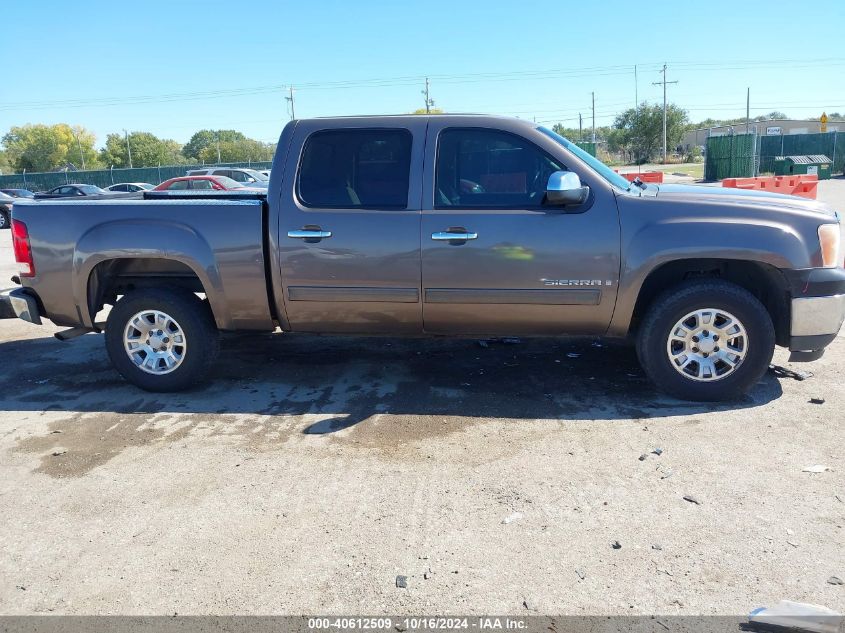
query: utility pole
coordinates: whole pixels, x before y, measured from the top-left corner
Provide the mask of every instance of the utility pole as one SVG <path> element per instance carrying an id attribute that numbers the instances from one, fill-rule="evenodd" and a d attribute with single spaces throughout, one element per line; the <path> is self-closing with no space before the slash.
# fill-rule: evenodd
<path id="1" fill-rule="evenodd" d="M 220 138 L 220 136 L 219 129 L 216 134 L 217 159 L 217 163 L 220 164 L 221 162 Z"/>
<path id="2" fill-rule="evenodd" d="M 429 79 L 427 76 L 425 79 L 425 89 L 421 92 L 424 96 L 425 100 L 425 104 L 426 114 L 430 114 L 431 107 L 434 105 L 434 100 L 430 98 L 430 88 Z"/>
<path id="3" fill-rule="evenodd" d="M 583 133 L 582 116 L 580 112 L 579 113 L 579 141 L 583 141 Z"/>
<path id="4" fill-rule="evenodd" d="M 663 85 L 663 164 L 667 163 L 667 84 L 677 84 L 679 81 L 667 81 L 667 74 L 666 76 L 667 66 L 664 62 L 663 69 L 660 71 L 663 76 L 663 80 L 659 82 L 653 82 L 653 85 Z"/>
<path id="5" fill-rule="evenodd" d="M 132 163 L 131 150 L 128 133 L 126 129 L 124 129 L 126 143 L 128 156 L 129 167 L 131 168 L 133 167 Z"/>
<path id="6" fill-rule="evenodd" d="M 636 116 L 636 112 L 638 108 L 639 104 L 638 99 L 638 76 L 637 65 L 634 65 L 635 90 L 635 118 Z"/>
<path id="7" fill-rule="evenodd" d="M 295 120 L 295 113 L 294 92 L 294 88 L 291 84 L 289 87 L 289 96 L 286 96 L 284 99 L 290 103 L 291 115 L 291 120 Z"/>
<path id="8" fill-rule="evenodd" d="M 77 141 L 78 146 L 80 154 L 82 169 L 85 170 L 85 162 L 80 140 L 79 135 L 74 132 L 74 135 Z"/>
<path id="9" fill-rule="evenodd" d="M 596 93 L 592 92 L 592 142 L 594 143 L 596 142 L 595 121 L 595 94 Z"/>
<path id="10" fill-rule="evenodd" d="M 746 134 L 749 134 L 750 130 L 749 131 L 750 119 L 750 86 L 747 89 L 747 99 L 746 122 Z"/>

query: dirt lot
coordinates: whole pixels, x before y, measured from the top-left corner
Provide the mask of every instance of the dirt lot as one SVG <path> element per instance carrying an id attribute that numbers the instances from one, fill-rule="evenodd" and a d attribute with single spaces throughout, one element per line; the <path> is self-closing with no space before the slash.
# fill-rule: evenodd
<path id="1" fill-rule="evenodd" d="M 845 586 L 828 583 L 833 575 L 845 580 L 845 388 L 845 338 L 841 335 L 821 361 L 793 367 L 815 373 L 805 382 L 768 374 L 744 401 L 727 406 L 684 403 L 662 396 L 647 383 L 631 350 L 616 344 L 594 345 L 592 340 L 496 342 L 483 349 L 476 341 L 414 341 L 278 336 L 228 337 L 214 381 L 192 394 L 150 395 L 126 385 L 108 365 L 101 337 L 90 335 L 66 344 L 52 338 L 53 327 L 0 321 L 0 613 L 131 614 L 473 613 L 542 614 L 739 614 L 786 599 L 817 603 L 845 612 Z M 821 195 L 845 210 L 845 180 L 822 183 Z M 0 279 L 14 272 L 7 231 L 0 238 Z M 832 470 L 811 475 L 801 469 L 818 463 Z M 396 588 L 396 575 L 408 576 L 407 588 Z M 786 351 L 778 350 L 774 362 L 786 366 Z"/>

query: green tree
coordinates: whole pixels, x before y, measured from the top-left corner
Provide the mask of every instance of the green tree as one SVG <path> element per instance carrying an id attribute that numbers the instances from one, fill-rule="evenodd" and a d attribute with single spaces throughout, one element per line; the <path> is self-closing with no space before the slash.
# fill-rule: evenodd
<path id="1" fill-rule="evenodd" d="M 7 156 L 5 151 L 0 150 L 0 174 L 9 174 L 13 172 L 13 168 Z"/>
<path id="2" fill-rule="evenodd" d="M 442 114 L 445 112 L 439 108 L 430 108 L 428 113 L 425 108 L 420 108 L 410 113 L 415 115 L 428 114 Z"/>
<path id="3" fill-rule="evenodd" d="M 246 140 L 245 135 L 234 130 L 210 130 L 204 129 L 195 133 L 188 142 L 183 146 L 182 151 L 183 156 L 188 160 L 194 162 L 201 160 L 200 153 L 205 149 L 213 145 L 215 154 L 214 161 L 216 163 L 216 147 L 218 140 L 220 143 L 240 141 Z"/>
<path id="4" fill-rule="evenodd" d="M 755 117 L 755 121 L 777 120 L 780 119 L 788 119 L 788 117 L 785 113 L 778 111 L 773 111 L 767 114 Z M 742 119 L 743 123 L 746 119 Z"/>
<path id="5" fill-rule="evenodd" d="M 71 164 L 81 170 L 83 163 L 87 169 L 98 168 L 97 154 L 93 147 L 96 139 L 95 135 L 81 126 L 72 126 L 63 123 L 52 125 L 37 124 L 12 127 L 3 137 L 2 142 L 6 149 L 6 158 L 16 171 L 48 171 Z"/>
<path id="6" fill-rule="evenodd" d="M 574 127 L 567 127 L 560 123 L 556 123 L 552 128 L 554 132 L 574 142 L 585 141 L 592 141 L 592 127 L 585 127 L 581 129 Z M 600 126 L 596 128 L 596 137 L 597 141 L 606 140 L 613 129 L 606 126 Z"/>
<path id="7" fill-rule="evenodd" d="M 274 150 L 273 146 L 251 139 L 243 138 L 238 140 L 220 141 L 219 146 L 219 162 L 227 163 L 238 162 L 267 161 L 272 160 Z M 204 163 L 218 163 L 218 146 L 216 142 L 200 150 L 198 158 Z"/>
<path id="8" fill-rule="evenodd" d="M 643 103 L 636 109 L 632 108 L 617 116 L 612 127 L 619 131 L 618 142 L 620 146 L 631 153 L 636 163 L 641 164 L 649 161 L 657 157 L 662 149 L 663 109 L 660 105 Z M 680 142 L 688 122 L 687 112 L 675 104 L 669 104 L 667 108 L 667 147 L 673 148 Z"/>
<path id="9" fill-rule="evenodd" d="M 129 158 L 129 150 L 131 150 L 131 163 L 133 167 L 151 167 L 161 165 L 179 164 L 185 160 L 181 155 L 181 146 L 175 141 L 167 139 L 163 140 L 148 132 L 133 132 L 128 135 L 128 149 L 127 145 L 127 138 L 123 135 L 115 133 L 108 134 L 105 145 L 100 153 L 101 160 L 105 165 L 119 167 L 128 167 L 130 163 Z"/>
<path id="10" fill-rule="evenodd" d="M 186 164 L 189 161 L 182 155 L 182 145 L 176 141 L 171 139 L 162 139 L 163 153 L 165 157 L 161 164 L 174 165 Z"/>

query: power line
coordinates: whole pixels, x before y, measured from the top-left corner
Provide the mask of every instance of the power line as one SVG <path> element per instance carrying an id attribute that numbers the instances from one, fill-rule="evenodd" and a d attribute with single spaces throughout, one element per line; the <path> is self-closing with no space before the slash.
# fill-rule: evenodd
<path id="1" fill-rule="evenodd" d="M 198 100 L 247 96 L 290 89 L 287 84 L 278 84 L 222 90 L 99 98 L 12 102 L 0 103 L 0 111 L 19 109 L 45 109 L 53 107 L 100 107 L 116 105 Z M 559 77 L 567 77 L 627 75 L 631 72 L 630 66 L 619 65 L 561 69 L 529 70 L 485 73 L 429 75 L 430 79 L 446 84 L 541 80 Z M 768 60 L 728 62 L 673 62 L 673 66 L 688 71 L 732 70 L 743 70 L 751 68 L 778 68 L 825 67 L 845 65 L 843 58 L 823 58 L 814 60 Z M 424 80 L 426 76 L 401 76 L 395 77 L 352 80 L 309 82 L 297 83 L 297 88 L 309 90 L 395 87 L 414 84 Z M 639 69 L 653 69 L 660 66 L 653 63 L 637 64 Z"/>

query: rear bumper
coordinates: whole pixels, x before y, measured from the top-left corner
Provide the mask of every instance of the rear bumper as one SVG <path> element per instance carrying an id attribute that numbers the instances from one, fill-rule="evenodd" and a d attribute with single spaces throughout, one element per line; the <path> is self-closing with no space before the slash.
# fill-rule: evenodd
<path id="1" fill-rule="evenodd" d="M 824 348 L 835 339 L 845 320 L 845 268 L 785 271 L 790 287 L 791 297 L 791 315 L 789 348 L 793 355 L 790 360 L 814 360 L 822 355 Z"/>
<path id="2" fill-rule="evenodd" d="M 0 291 L 0 319 L 18 318 L 38 325 L 42 324 L 38 303 L 34 295 L 23 288 L 15 288 L 6 290 Z"/>

